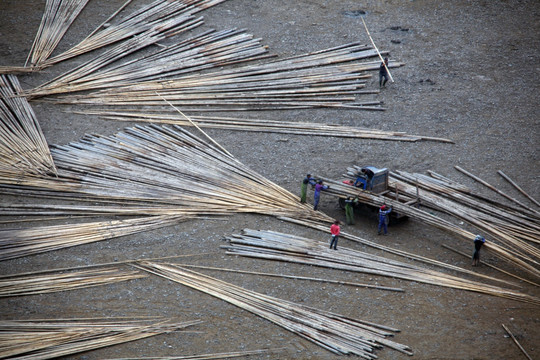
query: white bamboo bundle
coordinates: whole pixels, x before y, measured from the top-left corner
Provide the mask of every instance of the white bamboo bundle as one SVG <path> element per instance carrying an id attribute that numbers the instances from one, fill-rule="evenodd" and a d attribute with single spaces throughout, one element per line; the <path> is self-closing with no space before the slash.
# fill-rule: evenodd
<path id="1" fill-rule="evenodd" d="M 38 359 L 48 359 L 60 357 L 154 336 L 179 330 L 200 323 L 199 320 L 174 323 L 167 321 L 151 321 L 142 319 L 126 320 L 112 318 L 107 320 L 97 319 L 73 320 L 0 320 L 0 358 L 21 359 L 29 360 Z"/>
<path id="2" fill-rule="evenodd" d="M 328 244 L 311 239 L 270 231 L 260 231 L 244 229 L 242 235 L 234 235 L 228 238 L 230 245 L 225 247 L 228 254 L 275 260 L 285 261 L 365 273 L 376 275 L 385 276 L 434 285 L 466 290 L 510 299 L 518 301 L 540 305 L 540 299 L 515 291 L 466 279 L 436 271 L 370 254 L 341 246 L 341 251 L 328 250 Z"/>
<path id="3" fill-rule="evenodd" d="M 110 26 L 104 27 L 102 24 L 86 38 L 70 49 L 61 54 L 41 62 L 39 66 L 44 67 L 52 66 L 57 63 L 103 47 L 138 35 L 156 26 L 163 24 L 176 16 L 187 15 L 191 15 L 210 7 L 218 4 L 226 0 L 183 0 L 179 1 L 161 0 L 157 0 L 133 12 L 118 22 L 114 20 L 121 9 L 132 1 L 128 0 L 124 5 L 107 20 Z"/>
<path id="4" fill-rule="evenodd" d="M 48 59 L 68 29 L 86 5 L 89 0 L 47 0 L 41 22 L 31 49 L 26 62 L 25 67 L 30 60 L 30 66 L 39 68 L 41 63 Z"/>
<path id="5" fill-rule="evenodd" d="M 165 80 L 140 82 L 136 84 L 115 87 L 91 92 L 83 96 L 79 95 L 63 96 L 47 100 L 60 103 L 114 106 L 163 106 L 163 98 L 186 111 L 219 111 L 242 110 L 285 109 L 323 107 L 374 110 L 384 110 L 379 101 L 358 101 L 357 96 L 363 93 L 374 93 L 359 90 L 366 85 L 363 79 L 371 77 L 365 71 L 379 69 L 375 62 L 358 62 L 377 55 L 367 47 L 356 44 L 348 44 L 343 46 L 258 65 L 251 65 L 202 74 L 192 74 Z M 100 87 L 104 82 L 90 83 L 86 86 L 76 87 L 77 90 L 92 90 L 93 86 Z M 117 81 L 129 82 L 132 75 L 127 73 L 111 79 Z M 403 64 L 391 63 L 395 67 Z M 39 89 L 35 89 L 34 94 L 39 93 Z"/>
<path id="6" fill-rule="evenodd" d="M 136 271 L 127 271 L 116 268 L 105 268 L 66 272 L 52 272 L 46 275 L 13 275 L 8 278 L 4 278 L 0 279 L 0 297 L 31 295 L 71 290 L 104 285 L 145 277 L 146 276 Z"/>
<path id="7" fill-rule="evenodd" d="M 467 241 L 468 245 L 472 244 L 476 234 L 475 234 L 436 215 L 416 207 L 413 207 L 391 198 L 369 192 L 363 191 L 350 185 L 343 184 L 342 182 L 324 178 L 322 178 L 331 188 L 327 190 L 327 193 L 343 198 L 350 196 L 359 198 L 362 203 L 379 207 L 385 204 L 393 207 L 393 211 L 409 217 L 455 235 L 458 239 Z M 514 255 L 510 250 L 499 245 L 497 243 L 488 241 L 484 246 L 494 255 L 502 259 L 524 271 L 536 278 L 540 278 L 540 272 L 537 267 L 522 259 Z M 350 168 L 348 176 L 352 176 L 358 169 Z"/>
<path id="8" fill-rule="evenodd" d="M 122 220 L 115 220 L 61 225 L 39 226 L 23 229 L 10 229 L 0 230 L 0 261 L 64 248 L 79 245 L 105 240 L 171 225 L 192 218 L 189 216 L 177 215 L 173 216 L 155 216 Z"/>
<path id="9" fill-rule="evenodd" d="M 208 116 L 190 116 L 191 121 L 188 120 L 175 114 L 157 113 L 150 113 L 143 111 L 116 111 L 99 110 L 95 111 L 83 111 L 85 112 L 73 111 L 76 113 L 88 115 L 97 115 L 104 119 L 119 121 L 133 121 L 157 123 L 174 124 L 181 126 L 193 126 L 192 121 L 196 122 L 198 126 L 205 128 L 210 128 L 254 132 L 263 132 L 287 134 L 314 136 L 326 136 L 352 138 L 372 139 L 394 141 L 416 142 L 424 140 L 429 141 L 437 141 L 451 143 L 453 142 L 448 139 L 422 136 L 420 135 L 410 135 L 402 132 L 388 131 L 355 127 L 304 122 L 291 122 L 272 120 L 250 119 Z"/>
<path id="10" fill-rule="evenodd" d="M 395 186 L 399 186 L 400 192 L 410 195 L 418 194 L 423 205 L 439 210 L 452 215 L 475 226 L 484 234 L 502 244 L 515 255 L 540 267 L 540 250 L 527 242 L 540 243 L 540 218 L 535 218 L 534 214 L 525 214 L 521 211 L 508 211 L 492 204 L 481 203 L 467 194 L 462 194 L 450 189 L 440 182 L 434 183 L 431 179 L 420 174 L 411 174 L 404 172 L 398 172 L 392 175 Z M 417 191 L 413 184 L 419 186 L 422 190 Z"/>
<path id="11" fill-rule="evenodd" d="M 387 339 L 397 330 L 384 326 L 346 317 L 325 311 L 258 293 L 171 264 L 161 264 L 149 262 L 142 262 L 136 267 L 216 297 L 266 319 L 336 354 L 355 354 L 370 360 L 377 357 L 373 354 L 373 350 L 385 346 L 412 356 L 409 347 Z"/>
<path id="12" fill-rule="evenodd" d="M 9 174 L 15 177 L 26 174 L 43 175 L 56 175 L 56 169 L 47 144 L 33 110 L 26 99 L 21 95 L 22 89 L 16 76 L 12 75 L 0 75 L 0 174 Z"/>
<path id="13" fill-rule="evenodd" d="M 142 81 L 158 80 L 166 77 L 234 64 L 246 61 L 251 61 L 268 57 L 267 48 L 261 45 L 259 40 L 241 30 L 232 29 L 217 32 L 210 30 L 199 35 L 180 42 L 139 58 L 123 63 L 118 63 L 126 56 L 165 38 L 194 28 L 203 23 L 201 18 L 196 19 L 190 15 L 176 18 L 166 26 L 162 25 L 150 29 L 136 37 L 124 41 L 102 54 L 70 71 L 27 92 L 27 96 L 35 97 L 86 90 L 124 86 Z"/>

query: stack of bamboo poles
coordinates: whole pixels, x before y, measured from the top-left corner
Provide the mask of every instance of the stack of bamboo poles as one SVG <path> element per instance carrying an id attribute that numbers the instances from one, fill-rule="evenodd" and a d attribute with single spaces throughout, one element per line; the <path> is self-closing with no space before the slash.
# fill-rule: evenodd
<path id="1" fill-rule="evenodd" d="M 399 195 L 394 194 L 394 198 L 380 195 L 363 190 L 339 181 L 323 178 L 330 187 L 326 192 L 341 198 L 345 198 L 350 196 L 357 197 L 363 203 L 374 206 L 379 207 L 385 204 L 391 206 L 396 212 L 445 231 L 454 235 L 459 239 L 467 240 L 469 247 L 477 235 L 441 217 L 427 211 L 406 204 L 405 200 L 416 200 L 416 193 L 414 197 L 403 193 Z M 492 241 L 487 241 L 485 246 L 494 255 L 506 261 L 510 264 L 535 277 L 540 279 L 540 272 L 537 267 L 528 262 L 516 256 L 508 249 Z M 347 176 L 353 177 L 358 172 L 359 168 L 349 168 Z"/>
<path id="2" fill-rule="evenodd" d="M 194 217 L 180 214 L 172 216 L 153 216 L 123 220 L 115 220 L 59 225 L 28 227 L 30 228 L 0 230 L 0 261 L 61 249 L 68 247 L 91 243 L 151 230 L 158 228 L 175 224 Z"/>
<path id="3" fill-rule="evenodd" d="M 132 121 L 158 123 L 175 124 L 181 126 L 193 126 L 194 121 L 199 127 L 254 132 L 260 133 L 262 132 L 314 136 L 324 136 L 369 139 L 410 142 L 425 141 L 438 141 L 448 143 L 453 143 L 448 139 L 406 134 L 402 132 L 386 131 L 355 127 L 303 122 L 290 122 L 271 120 L 234 118 L 228 117 L 194 116 L 190 116 L 190 121 L 175 114 L 157 113 L 150 113 L 143 111 L 114 111 L 100 110 L 94 111 L 74 112 L 87 115 L 96 115 L 108 120 L 121 121 Z"/>
<path id="4" fill-rule="evenodd" d="M 176 17 L 189 16 L 215 5 L 216 5 L 226 0 L 183 0 L 179 1 L 161 0 L 157 0 L 127 15 L 116 23 L 116 18 L 121 11 L 128 6 L 131 0 L 127 0 L 122 6 L 82 41 L 70 49 L 56 56 L 41 61 L 38 65 L 42 68 L 51 66 L 57 63 L 106 46 L 131 38 L 135 37 L 153 28 L 157 28 L 161 26 L 167 26 L 167 23 Z M 63 34 L 57 31 L 48 33 L 47 42 L 59 41 Z M 45 21 L 66 21 L 65 18 L 55 17 L 53 20 L 48 18 L 52 15 L 45 13 L 46 18 Z"/>
<path id="5" fill-rule="evenodd" d="M 152 125 L 134 127 L 111 137 L 88 136 L 80 142 L 53 148 L 52 154 L 58 167 L 58 176 L 54 178 L 0 176 L 0 188 L 4 194 L 31 196 L 62 200 L 56 205 L 42 205 L 6 206 L 0 212 L 31 216 L 54 216 L 74 214 L 85 216 L 139 216 L 133 219 L 32 227 L 21 229 L 0 231 L 0 260 L 8 259 L 111 238 L 170 225 L 186 219 L 204 216 L 220 216 L 235 213 L 251 213 L 313 220 L 329 223 L 331 218 L 298 201 L 298 197 L 247 168 L 224 150 L 199 138 L 177 126 L 165 127 Z M 61 204 L 69 201 L 86 201 L 88 205 Z"/>
<path id="6" fill-rule="evenodd" d="M 211 111 L 283 109 L 293 109 L 322 107 L 373 110 L 383 110 L 380 101 L 371 101 L 361 102 L 357 100 L 357 95 L 375 92 L 359 90 L 365 86 L 365 79 L 371 77 L 366 71 L 379 69 L 378 61 L 362 62 L 360 60 L 377 57 L 377 52 L 367 46 L 358 44 L 348 44 L 333 48 L 257 65 L 242 66 L 232 69 L 200 74 L 190 74 L 166 80 L 146 81 L 135 84 L 94 91 L 84 95 L 73 95 L 47 99 L 59 103 L 97 105 L 102 106 L 163 106 L 163 98 L 171 103 L 182 108 L 182 111 Z M 130 81 L 130 74 L 124 74 L 122 81 Z M 403 65 L 395 62 L 389 65 L 394 67 Z M 92 90 L 91 86 L 79 89 Z"/>
<path id="7" fill-rule="evenodd" d="M 127 271 L 109 267 L 100 269 L 91 269 L 67 272 L 49 272 L 49 274 L 31 275 L 19 275 L 17 274 L 0 277 L 0 297 L 7 297 L 39 294 L 78 289 L 103 285 L 146 277 L 137 271 Z"/>
<path id="8" fill-rule="evenodd" d="M 216 32 L 211 30 L 144 56 L 122 63 L 118 63 L 129 55 L 174 34 L 184 32 L 202 24 L 202 19 L 186 15 L 176 18 L 165 26 L 161 25 L 150 29 L 134 38 L 128 39 L 76 68 L 29 91 L 27 95 L 32 98 L 57 94 L 122 86 L 137 83 L 141 81 L 153 81 L 167 77 L 248 61 L 258 60 L 267 57 L 267 48 L 261 45 L 259 39 L 253 39 L 252 35 L 247 34 L 242 30 L 233 29 Z"/>
<path id="9" fill-rule="evenodd" d="M 47 144 L 33 110 L 25 98 L 21 95 L 22 89 L 16 76 L 12 75 L 0 75 L 0 173 L 4 176 L 20 177 L 22 175 L 47 175 L 56 174 L 56 169 Z"/>
<path id="10" fill-rule="evenodd" d="M 258 293 L 171 264 L 161 264 L 149 262 L 142 262 L 136 267 L 216 297 L 266 319 L 336 354 L 355 354 L 368 359 L 374 359 L 373 350 L 385 346 L 412 356 L 409 347 L 392 341 L 386 338 L 398 330 L 384 326 L 349 318 L 336 314 Z"/>
<path id="11" fill-rule="evenodd" d="M 540 216 L 534 212 L 526 212 L 506 206 L 504 208 L 495 204 L 485 203 L 474 197 L 472 193 L 463 193 L 450 188 L 442 181 L 420 174 L 412 174 L 400 171 L 392 175 L 393 187 L 399 187 L 400 192 L 412 196 L 417 194 L 423 206 L 429 207 L 449 214 L 469 223 L 477 228 L 482 234 L 506 247 L 513 255 L 536 266 L 540 266 L 540 250 L 530 243 L 540 243 Z M 421 190 L 416 190 L 417 185 Z"/>
<path id="12" fill-rule="evenodd" d="M 197 320 L 176 323 L 160 320 L 136 319 L 132 320 L 114 319 L 107 319 L 41 320 L 31 321 L 4 320 L 0 321 L 0 358 L 23 359 L 50 359 L 141 339 L 157 335 L 180 330 L 201 323 Z"/>
<path id="13" fill-rule="evenodd" d="M 26 62 L 25 67 L 29 61 L 31 66 L 39 68 L 42 63 L 48 59 L 68 29 L 89 1 L 87 0 L 47 0 L 41 22 L 31 49 Z"/>
<path id="14" fill-rule="evenodd" d="M 270 231 L 258 231 L 245 229 L 241 235 L 234 235 L 228 238 L 230 245 L 225 247 L 228 254 L 273 260 L 278 260 L 345 270 L 397 278 L 412 281 L 482 293 L 528 303 L 540 305 L 540 299 L 511 290 L 445 274 L 441 272 L 423 268 L 348 248 L 341 247 L 341 251 L 328 250 L 328 244 L 296 236 Z"/>

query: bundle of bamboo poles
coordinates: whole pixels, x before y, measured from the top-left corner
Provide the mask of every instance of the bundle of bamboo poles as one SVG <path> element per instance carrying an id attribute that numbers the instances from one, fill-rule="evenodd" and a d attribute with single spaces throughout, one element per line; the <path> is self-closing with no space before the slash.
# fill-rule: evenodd
<path id="1" fill-rule="evenodd" d="M 108 106 L 163 106 L 163 98 L 186 111 L 209 111 L 289 109 L 323 107 L 374 110 L 383 110 L 380 101 L 359 101 L 356 96 L 375 92 L 359 90 L 365 86 L 365 79 L 371 77 L 366 71 L 378 69 L 378 62 L 361 62 L 360 60 L 376 57 L 377 53 L 367 46 L 354 43 L 258 65 L 247 65 L 228 70 L 223 70 L 201 74 L 191 74 L 164 80 L 146 81 L 135 84 L 104 89 L 83 95 L 61 96 L 47 100 L 60 103 Z M 130 82 L 131 74 L 126 73 L 118 81 Z M 77 90 L 93 90 L 93 87 L 83 87 Z M 393 62 L 390 66 L 395 67 L 403 64 Z M 34 94 L 40 93 L 37 88 Z"/>
<path id="2" fill-rule="evenodd" d="M 0 188 L 4 194 L 31 196 L 62 200 L 56 205 L 43 205 L 7 206 L 0 212 L 21 215 L 57 216 L 70 214 L 100 216 L 106 215 L 139 216 L 133 219 L 32 227 L 0 231 L 0 260 L 8 259 L 111 238 L 170 225 L 189 218 L 237 213 L 257 213 L 267 215 L 309 219 L 329 223 L 333 220 L 323 213 L 315 211 L 308 205 L 300 203 L 298 197 L 266 179 L 248 168 L 218 146 L 211 144 L 176 126 L 170 127 L 151 125 L 134 127 L 110 137 L 88 136 L 80 142 L 53 148 L 52 154 L 58 167 L 58 176 L 53 178 L 0 176 Z M 62 204 L 63 201 L 86 201 L 89 205 Z"/>
<path id="3" fill-rule="evenodd" d="M 407 205 L 407 200 L 416 200 L 416 194 L 412 196 L 396 191 L 385 196 L 360 189 L 342 182 L 325 178 L 321 178 L 331 187 L 325 192 L 341 198 L 353 197 L 358 197 L 359 201 L 366 204 L 379 207 L 385 204 L 391 206 L 398 213 L 435 227 L 454 235 L 459 239 L 468 241 L 469 246 L 477 235 L 441 217 L 417 207 Z M 528 262 L 516 256 L 508 249 L 494 242 L 488 241 L 484 246 L 494 255 L 538 279 L 540 276 L 540 272 L 537 267 Z M 359 169 L 357 167 L 348 169 L 348 176 L 352 179 Z M 392 187 L 392 183 L 388 186 Z"/>
<path id="4" fill-rule="evenodd" d="M 16 274 L 8 276 L 4 276 L 0 277 L 0 297 L 7 297 L 39 294 L 78 289 L 103 285 L 146 277 L 138 271 L 127 271 L 116 268 L 110 268 L 94 269 L 66 272 L 50 272 L 49 274 L 31 275 L 20 275 Z"/>
<path id="5" fill-rule="evenodd" d="M 166 77 L 244 62 L 261 59 L 268 57 L 267 48 L 261 45 L 259 40 L 241 30 L 232 29 L 218 32 L 211 30 L 144 56 L 124 63 L 119 62 L 129 55 L 174 34 L 178 34 L 194 28 L 202 24 L 202 20 L 189 16 L 176 17 L 165 26 L 161 25 L 150 29 L 134 38 L 128 39 L 96 57 L 70 71 L 55 78 L 27 92 L 27 96 L 32 98 L 42 96 L 87 90 L 124 86 L 142 81 L 154 81 Z"/>
<path id="6" fill-rule="evenodd" d="M 198 320 L 181 322 L 175 322 L 132 318 L 132 320 L 110 318 L 106 320 L 101 319 L 61 320 L 0 320 L 0 358 L 23 359 L 50 359 L 137 340 L 161 334 L 173 332 L 200 323 Z"/>
<path id="7" fill-rule="evenodd" d="M 117 15 L 128 6 L 131 0 L 127 0 L 120 8 L 101 24 L 89 35 L 79 43 L 70 49 L 56 56 L 41 61 L 38 65 L 42 68 L 51 66 L 57 63 L 129 38 L 133 38 L 150 29 L 164 25 L 172 19 L 178 16 L 191 15 L 225 1 L 226 0 L 185 0 L 179 1 L 161 0 L 157 0 L 132 12 L 116 23 Z M 48 36 L 55 38 L 62 35 L 57 32 Z M 54 21 L 67 21 L 63 18 L 55 17 Z M 46 40 L 50 42 L 57 40 Z"/>
<path id="8" fill-rule="evenodd" d="M 423 141 L 438 141 L 448 143 L 453 143 L 450 139 L 423 136 L 419 135 L 411 135 L 401 132 L 379 130 L 346 126 L 304 122 L 289 122 L 273 120 L 233 118 L 229 117 L 195 116 L 190 116 L 190 120 L 176 114 L 164 113 L 150 113 L 143 111 L 115 111 L 100 110 L 96 111 L 73 112 L 88 115 L 97 115 L 104 119 L 119 121 L 132 121 L 158 123 L 175 124 L 181 126 L 193 126 L 194 121 L 199 127 L 254 132 L 260 133 L 262 132 L 314 136 L 324 136 L 383 140 L 412 142 Z"/>
<path id="9" fill-rule="evenodd" d="M 230 245 L 225 247 L 228 254 L 283 261 L 319 266 L 391 277 L 412 281 L 482 293 L 528 303 L 540 305 L 540 299 L 508 289 L 490 285 L 450 275 L 444 273 L 389 259 L 353 249 L 341 247 L 342 251 L 330 251 L 327 244 L 310 239 L 271 231 L 260 231 L 245 229 L 241 235 L 234 235 L 228 238 Z"/>
<path id="10" fill-rule="evenodd" d="M 135 266 L 141 269 L 216 297 L 266 319 L 336 354 L 355 354 L 367 359 L 376 359 L 373 350 L 385 346 L 409 355 L 413 355 L 409 347 L 387 339 L 399 330 L 347 317 L 254 292 L 217 279 L 170 264 L 161 264 L 149 262 L 142 262 Z"/>
<path id="11" fill-rule="evenodd" d="M 26 62 L 25 67 L 29 61 L 31 66 L 39 68 L 41 63 L 48 59 L 68 29 L 89 1 L 87 0 L 47 0 L 41 22 L 31 49 Z"/>
<path id="12" fill-rule="evenodd" d="M 533 212 L 524 212 L 518 209 L 513 209 L 507 206 L 503 208 L 497 204 L 481 202 L 470 193 L 464 193 L 451 189 L 443 182 L 421 174 L 411 174 L 400 171 L 392 175 L 394 186 L 399 188 L 402 193 L 412 195 L 417 193 L 422 205 L 447 213 L 473 225 L 485 235 L 501 244 L 516 256 L 536 266 L 540 266 L 540 250 L 530 243 L 540 243 L 540 217 Z M 417 192 L 416 187 L 422 189 Z"/>
<path id="13" fill-rule="evenodd" d="M 33 110 L 25 98 L 21 95 L 22 89 L 16 75 L 0 75 L 0 174 L 18 177 L 24 174 L 43 175 L 56 174 L 56 169 L 47 144 Z"/>
<path id="14" fill-rule="evenodd" d="M 31 255 L 94 242 L 101 241 L 172 225 L 193 217 L 180 214 L 171 216 L 154 216 L 124 220 L 115 220 L 47 226 L 38 226 L 20 229 L 12 229 L 0 230 L 0 261 Z"/>

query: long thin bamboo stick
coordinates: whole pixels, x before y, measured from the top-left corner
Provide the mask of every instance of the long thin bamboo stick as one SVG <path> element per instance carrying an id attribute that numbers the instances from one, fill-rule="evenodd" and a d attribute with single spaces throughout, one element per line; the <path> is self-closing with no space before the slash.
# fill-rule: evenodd
<path id="1" fill-rule="evenodd" d="M 515 337 L 510 331 L 504 324 L 501 324 L 504 329 L 512 339 L 514 342 L 526 357 L 530 360 L 532 360 L 532 359 L 521 345 Z"/>
<path id="2" fill-rule="evenodd" d="M 538 206 L 540 206 L 540 202 L 539 202 L 527 193 L 518 185 L 508 176 L 501 170 L 498 170 L 499 175 L 500 175 L 512 185 L 520 192 L 530 200 Z"/>

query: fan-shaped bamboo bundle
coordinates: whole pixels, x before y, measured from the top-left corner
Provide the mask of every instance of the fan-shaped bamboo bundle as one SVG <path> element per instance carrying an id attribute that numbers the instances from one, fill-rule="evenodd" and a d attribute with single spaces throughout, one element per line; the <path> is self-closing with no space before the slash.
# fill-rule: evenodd
<path id="1" fill-rule="evenodd" d="M 8 278 L 4 277 L 0 279 L 0 297 L 31 295 L 78 289 L 109 284 L 145 277 L 146 276 L 136 271 L 127 271 L 116 268 L 105 268 L 101 269 L 93 269 L 78 271 L 49 273 L 45 275 L 13 275 Z"/>
<path id="2" fill-rule="evenodd" d="M 108 19 L 91 33 L 89 36 L 73 47 L 65 52 L 41 62 L 39 66 L 44 67 L 52 66 L 57 63 L 71 58 L 129 38 L 135 37 L 148 30 L 165 24 L 176 16 L 191 15 L 210 7 L 218 4 L 226 0 L 181 0 L 177 1 L 163 0 L 157 0 L 133 12 L 118 22 L 113 21 L 119 12 L 132 1 L 129 0 Z"/>
<path id="3" fill-rule="evenodd" d="M 374 359 L 373 350 L 385 346 L 407 354 L 412 355 L 409 347 L 392 341 L 386 338 L 398 330 L 379 325 L 345 317 L 341 315 L 298 304 L 251 291 L 217 279 L 170 264 L 166 265 L 148 262 L 142 262 L 136 267 L 216 297 L 266 319 L 324 348 L 337 354 L 355 354 L 368 359 Z"/>
<path id="4" fill-rule="evenodd" d="M 95 319 L 79 320 L 50 320 L 26 321 L 6 320 L 0 321 L 0 358 L 23 359 L 49 359 L 78 353 L 145 338 L 182 329 L 200 323 L 198 320 L 175 323 L 163 321 L 135 320 L 110 319 L 106 320 Z"/>
<path id="5" fill-rule="evenodd" d="M 393 211 L 409 217 L 455 235 L 460 239 L 466 240 L 470 246 L 477 235 L 459 226 L 454 224 L 449 221 L 429 212 L 416 207 L 409 206 L 407 204 L 391 198 L 364 191 L 351 185 L 347 185 L 339 181 L 323 178 L 327 184 L 331 185 L 331 188 L 327 190 L 327 193 L 343 198 L 350 196 L 359 198 L 360 202 L 378 207 L 385 204 L 393 207 Z M 537 267 L 512 254 L 512 252 L 494 242 L 488 241 L 484 246 L 491 251 L 491 253 L 537 278 L 540 278 L 540 272 Z M 401 193 L 400 199 L 413 199 L 415 198 Z M 348 175 L 352 177 L 358 169 L 351 168 Z"/>
<path id="6" fill-rule="evenodd" d="M 141 82 L 136 84 L 95 91 L 85 95 L 65 96 L 48 100 L 63 103 L 71 103 L 95 105 L 126 106 L 140 105 L 151 106 L 163 106 L 163 98 L 185 111 L 208 111 L 284 109 L 323 107 L 374 110 L 383 110 L 379 101 L 360 102 L 355 98 L 362 93 L 361 88 L 365 86 L 363 79 L 371 77 L 365 71 L 378 69 L 378 62 L 360 62 L 360 60 L 377 56 L 376 52 L 367 46 L 356 44 L 348 44 L 329 49 L 263 64 L 238 67 L 234 69 L 201 74 L 191 74 L 167 80 Z M 400 63 L 391 63 L 391 67 L 400 66 Z M 129 81 L 130 74 L 125 74 L 125 81 Z"/>
<path id="7" fill-rule="evenodd" d="M 366 273 L 376 275 L 386 276 L 435 285 L 472 291 L 540 305 L 540 299 L 514 291 L 465 279 L 450 275 L 441 272 L 423 268 L 348 248 L 341 247 L 342 251 L 329 250 L 327 244 L 313 240 L 287 234 L 269 231 L 260 231 L 245 229 L 242 235 L 235 235 L 228 238 L 230 245 L 225 247 L 228 254 L 247 256 L 265 259 L 286 261 L 298 263 Z"/>
<path id="8" fill-rule="evenodd" d="M 39 67 L 52 53 L 68 29 L 79 14 L 86 5 L 89 0 L 47 0 L 41 22 L 27 60 L 32 67 Z"/>
<path id="9" fill-rule="evenodd" d="M 241 30 L 232 29 L 216 32 L 212 30 L 164 48 L 148 55 L 123 63 L 118 63 L 122 58 L 169 36 L 173 33 L 177 34 L 191 29 L 202 24 L 202 20 L 187 16 L 176 18 L 166 26 L 162 25 L 150 29 L 134 38 L 127 39 L 104 53 L 68 72 L 28 92 L 27 96 L 34 97 L 96 89 L 124 86 L 142 81 L 156 80 L 180 74 L 194 72 L 221 66 L 268 57 L 266 47 L 261 46 L 259 40 Z M 108 64 L 114 65 L 103 69 Z"/>
<path id="10" fill-rule="evenodd" d="M 433 179 L 421 174 L 411 174 L 401 171 L 392 175 L 394 186 L 399 187 L 399 191 L 412 196 L 417 193 L 415 183 L 420 189 L 417 194 L 423 205 L 447 213 L 471 224 L 477 228 L 485 235 L 504 246 L 509 252 L 525 261 L 531 262 L 535 266 L 540 266 L 540 250 L 528 242 L 540 243 L 540 218 L 534 213 L 525 213 L 520 210 L 514 210 L 510 208 L 482 202 L 475 198 L 470 194 L 461 193 L 450 188 L 440 181 Z"/>
<path id="11" fill-rule="evenodd" d="M 25 229 L 12 229 L 0 230 L 0 261 L 75 246 L 104 240 L 150 230 L 174 224 L 193 217 L 180 215 L 173 216 L 155 216 L 125 220 L 115 220 L 72 224 L 30 227 Z"/>
<path id="12" fill-rule="evenodd" d="M 263 132 L 287 134 L 314 136 L 324 136 L 354 138 L 373 139 L 395 141 L 415 142 L 423 140 L 444 142 L 451 143 L 451 140 L 442 138 L 427 137 L 418 135 L 410 135 L 400 132 L 387 131 L 345 126 L 303 122 L 291 122 L 271 120 L 233 118 L 227 117 L 195 116 L 190 116 L 190 121 L 177 115 L 161 113 L 149 113 L 142 111 L 132 111 L 128 112 L 100 110 L 102 111 L 89 111 L 81 112 L 75 111 L 75 113 L 90 115 L 98 115 L 105 119 L 120 121 L 140 121 L 145 122 L 175 124 L 181 126 L 193 126 L 192 122 L 196 122 L 198 127 L 254 132 Z"/>
<path id="13" fill-rule="evenodd" d="M 33 110 L 25 98 L 21 95 L 22 89 L 16 76 L 12 75 L 0 75 L 0 174 L 13 176 L 17 177 L 24 174 L 44 175 L 55 174 L 56 169 L 47 144 Z"/>

